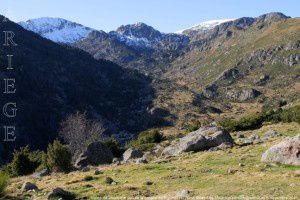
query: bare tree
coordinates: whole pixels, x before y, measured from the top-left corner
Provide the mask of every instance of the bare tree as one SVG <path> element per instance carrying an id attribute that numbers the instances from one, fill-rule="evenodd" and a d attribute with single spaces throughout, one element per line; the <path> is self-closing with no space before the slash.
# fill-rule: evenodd
<path id="1" fill-rule="evenodd" d="M 86 113 L 77 112 L 74 114 L 72 114 L 66 117 L 66 118 L 61 124 L 61 129 L 59 133 L 65 142 L 69 144 L 72 155 L 75 157 L 85 149 L 88 144 L 95 141 L 103 140 L 103 132 L 107 129 L 104 127 L 104 123 L 103 120 L 93 121 L 95 120 L 88 120 L 86 114 Z"/>

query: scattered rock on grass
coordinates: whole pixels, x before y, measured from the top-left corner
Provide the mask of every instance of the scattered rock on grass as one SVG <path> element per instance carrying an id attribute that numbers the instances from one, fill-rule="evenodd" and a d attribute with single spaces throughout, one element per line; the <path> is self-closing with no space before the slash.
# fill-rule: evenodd
<path id="1" fill-rule="evenodd" d="M 50 171 L 47 169 L 43 169 L 43 170 L 36 172 L 32 175 L 32 176 L 36 178 L 40 178 L 44 176 L 50 175 Z"/>
<path id="2" fill-rule="evenodd" d="M 131 160 L 143 157 L 143 152 L 137 149 L 131 148 L 130 148 L 126 150 L 123 155 L 123 161 L 126 162 L 130 161 Z"/>
<path id="3" fill-rule="evenodd" d="M 233 140 L 229 133 L 225 130 L 220 127 L 211 125 L 209 126 L 202 127 L 196 131 L 190 133 L 173 144 L 167 147 L 163 150 L 162 155 L 168 156 L 169 155 L 176 155 L 185 152 L 196 151 L 194 152 L 200 151 L 207 150 L 213 147 L 216 147 L 224 143 L 233 145 Z"/>
<path id="4" fill-rule="evenodd" d="M 99 175 L 104 173 L 100 170 L 98 169 L 96 169 L 94 173 L 94 175 Z"/>
<path id="5" fill-rule="evenodd" d="M 22 186 L 21 190 L 23 191 L 21 192 L 24 192 L 32 190 L 38 190 L 38 187 L 34 184 L 30 182 L 25 182 Z"/>
<path id="6" fill-rule="evenodd" d="M 231 174 L 235 174 L 238 170 L 231 168 L 230 167 L 227 171 L 227 173 L 231 175 Z"/>
<path id="7" fill-rule="evenodd" d="M 105 183 L 107 184 L 111 184 L 115 181 L 110 177 L 106 177 L 105 179 Z"/>
<path id="8" fill-rule="evenodd" d="M 147 181 L 146 180 L 145 185 L 153 185 L 153 182 L 151 181 Z"/>
<path id="9" fill-rule="evenodd" d="M 71 200 L 75 199 L 75 195 L 74 195 L 71 193 L 62 189 L 63 188 L 56 187 L 58 188 L 53 189 L 48 195 L 48 200 L 53 199 L 60 199 L 60 198 L 64 200 Z"/>
<path id="10" fill-rule="evenodd" d="M 273 130 L 271 130 L 267 131 L 263 136 L 262 139 L 264 140 L 268 140 L 268 139 L 277 137 L 281 136 L 281 134 Z"/>
<path id="11" fill-rule="evenodd" d="M 291 138 L 288 138 L 284 140 L 278 144 L 273 146 L 270 148 L 264 153 L 263 152 L 262 159 L 260 159 L 264 162 L 270 162 L 286 164 L 300 166 L 300 134 L 296 136 Z"/>
<path id="12" fill-rule="evenodd" d="M 190 191 L 185 189 L 177 192 L 177 197 L 180 198 L 188 198 L 190 193 Z"/>

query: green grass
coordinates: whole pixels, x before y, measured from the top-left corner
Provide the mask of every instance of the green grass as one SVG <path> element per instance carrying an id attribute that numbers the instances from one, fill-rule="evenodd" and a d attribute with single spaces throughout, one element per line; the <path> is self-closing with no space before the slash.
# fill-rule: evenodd
<path id="1" fill-rule="evenodd" d="M 2 172 L 0 172 L 0 198 L 3 194 L 4 196 L 5 188 L 7 187 L 9 179 L 9 177 L 6 173 Z"/>
<path id="2" fill-rule="evenodd" d="M 39 194 L 42 200 L 43 194 L 58 186 L 66 189 L 74 193 L 79 197 L 88 197 L 88 199 L 96 199 L 100 197 L 126 197 L 130 198 L 139 197 L 175 197 L 177 192 L 183 189 L 187 189 L 191 191 L 191 195 L 195 197 L 200 196 L 216 196 L 218 195 L 223 197 L 244 195 L 247 196 L 273 196 L 271 197 L 293 196 L 300 199 L 300 193 L 299 188 L 300 178 L 294 175 L 294 170 L 300 170 L 300 166 L 293 166 L 263 163 L 260 161 L 262 153 L 271 146 L 279 142 L 286 136 L 292 136 L 298 133 L 300 129 L 300 125 L 296 123 L 282 124 L 276 124 L 268 125 L 256 130 L 241 132 L 247 137 L 253 134 L 263 135 L 267 130 L 272 129 L 281 133 L 283 137 L 275 138 L 265 143 L 241 147 L 236 147 L 223 151 L 191 153 L 186 153 L 176 157 L 165 158 L 152 161 L 148 164 L 129 164 L 117 166 L 107 166 L 97 167 L 105 173 L 97 176 L 92 175 L 94 170 L 87 172 L 72 172 L 69 174 L 55 174 L 50 177 L 46 177 L 36 181 L 36 183 L 41 190 Z M 13 180 L 9 187 L 9 192 L 21 185 L 25 179 L 31 179 L 31 177 L 22 177 Z M 114 185 L 105 183 L 106 177 L 110 177 L 118 184 Z M 228 169 L 234 169 L 238 171 L 233 174 L 228 174 Z M 82 179 L 88 176 L 95 177 L 87 182 Z M 151 181 L 154 185 L 145 185 L 145 181 Z M 242 162 L 244 166 L 238 166 Z"/>

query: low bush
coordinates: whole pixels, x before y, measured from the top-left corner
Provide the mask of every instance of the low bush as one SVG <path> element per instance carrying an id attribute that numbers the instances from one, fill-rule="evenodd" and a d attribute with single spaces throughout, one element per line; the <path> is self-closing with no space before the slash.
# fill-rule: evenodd
<path id="1" fill-rule="evenodd" d="M 285 109 L 281 109 L 281 108 L 275 111 L 273 110 L 265 111 L 261 113 L 257 114 L 250 115 L 242 118 L 238 120 L 227 119 L 219 123 L 228 131 L 231 132 L 235 131 L 239 131 L 250 130 L 260 128 L 263 124 L 265 122 L 274 122 L 272 123 L 285 122 L 287 123 L 292 122 L 296 122 L 300 124 L 300 106 L 296 106 Z"/>
<path id="2" fill-rule="evenodd" d="M 109 138 L 103 141 L 103 143 L 110 149 L 114 156 L 115 157 L 119 157 L 123 154 L 124 150 L 120 148 L 120 146 L 117 140 L 113 138 Z"/>
<path id="3" fill-rule="evenodd" d="M 9 164 L 8 165 L 6 169 L 12 176 L 18 176 L 27 175 L 33 173 L 43 162 L 43 157 L 44 153 L 40 151 L 30 152 L 29 147 L 27 146 L 22 148 L 18 151 L 15 151 L 13 154 L 13 159 L 11 163 Z"/>
<path id="4" fill-rule="evenodd" d="M 9 180 L 9 176 L 5 173 L 4 172 L 0 172 L 0 197 L 2 197 L 4 195 L 5 189 L 7 185 Z"/>
<path id="5" fill-rule="evenodd" d="M 88 175 L 84 177 L 83 180 L 84 181 L 89 181 L 93 180 L 93 176 Z"/>
<path id="6" fill-rule="evenodd" d="M 145 151 L 146 150 L 148 150 L 154 147 L 155 143 L 160 143 L 164 138 L 163 136 L 158 130 L 154 129 L 155 130 L 151 130 L 145 131 L 140 133 L 137 139 L 132 141 L 126 145 L 127 148 L 132 147 Z"/>
<path id="7" fill-rule="evenodd" d="M 55 140 L 52 145 L 51 143 L 48 145 L 46 159 L 46 164 L 47 168 L 53 171 L 60 172 L 69 172 L 72 168 L 71 159 L 72 159 L 70 150 L 69 149 L 67 145 L 65 145 L 61 144 L 58 140 Z"/>

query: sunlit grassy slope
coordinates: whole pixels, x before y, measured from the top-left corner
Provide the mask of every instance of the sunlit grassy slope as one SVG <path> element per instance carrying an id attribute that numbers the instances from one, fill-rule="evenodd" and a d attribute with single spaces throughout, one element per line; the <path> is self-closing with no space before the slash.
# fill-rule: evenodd
<path id="1" fill-rule="evenodd" d="M 40 181 L 29 176 L 25 177 L 20 177 L 13 179 L 8 189 L 9 195 L 25 199 L 46 199 L 45 195 L 53 188 L 58 186 L 75 193 L 79 197 L 86 197 L 89 199 L 97 199 L 101 197 L 160 197 L 164 199 L 176 198 L 177 192 L 184 189 L 189 190 L 191 197 L 218 196 L 226 197 L 231 196 L 240 196 L 240 195 L 256 197 L 268 196 L 271 197 L 293 197 L 296 199 L 300 199 L 300 177 L 295 175 L 295 171 L 300 169 L 300 167 L 261 163 L 260 159 L 262 154 L 270 146 L 280 141 L 287 136 L 292 136 L 299 133 L 300 125 L 295 123 L 283 124 L 268 125 L 256 130 L 243 132 L 244 136 L 249 136 L 253 134 L 261 135 L 269 129 L 275 130 L 283 134 L 282 137 L 260 144 L 241 147 L 235 147 L 226 151 L 204 152 L 184 154 L 180 156 L 162 159 L 156 159 L 147 164 L 129 164 L 118 166 L 105 166 L 99 167 L 105 174 L 94 175 L 94 170 L 87 172 L 74 172 L 67 174 L 56 174 L 44 177 Z M 36 193 L 21 194 L 20 187 L 26 181 L 34 181 L 41 190 Z M 105 177 L 111 177 L 118 183 L 115 185 L 109 185 L 105 183 Z M 94 180 L 88 181 L 82 180 L 88 175 L 92 176 Z M 234 174 L 228 174 L 228 169 L 237 170 Z M 153 185 L 147 185 L 145 181 L 152 181 Z"/>

